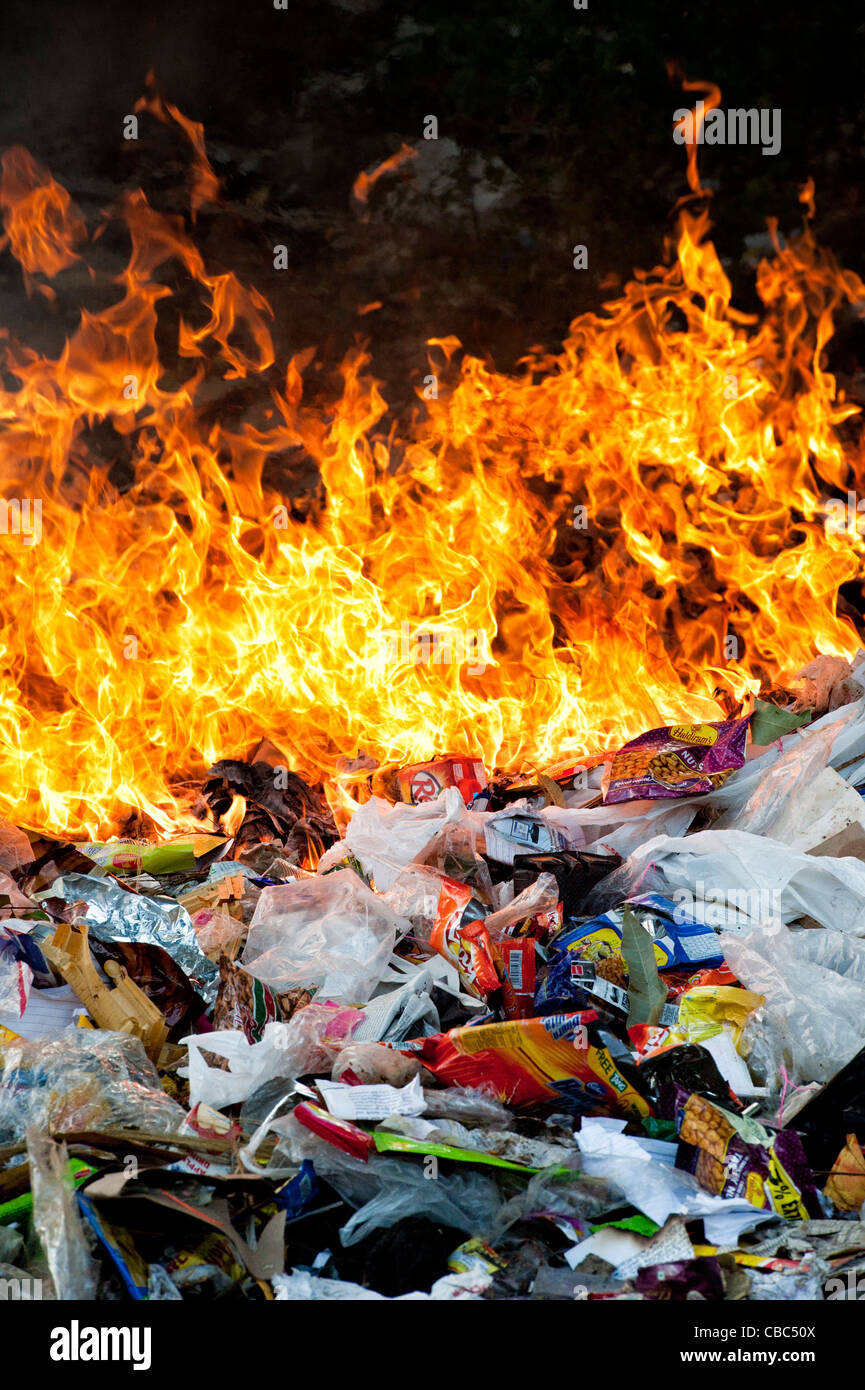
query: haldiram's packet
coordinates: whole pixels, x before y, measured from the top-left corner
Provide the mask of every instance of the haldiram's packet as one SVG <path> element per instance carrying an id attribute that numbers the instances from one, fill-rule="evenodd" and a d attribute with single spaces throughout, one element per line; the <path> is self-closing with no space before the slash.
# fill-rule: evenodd
<path id="1" fill-rule="evenodd" d="M 749 716 L 743 719 L 716 723 L 684 724 L 650 730 L 628 743 L 614 755 L 605 773 L 602 785 L 604 804 L 612 804 L 637 799 L 675 798 L 707 793 L 722 785 L 733 771 L 744 765 Z"/>

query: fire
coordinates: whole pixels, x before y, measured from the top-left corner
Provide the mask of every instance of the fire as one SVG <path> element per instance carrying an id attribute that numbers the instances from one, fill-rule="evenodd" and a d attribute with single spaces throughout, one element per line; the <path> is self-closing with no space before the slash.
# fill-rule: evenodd
<path id="1" fill-rule="evenodd" d="M 856 413 L 826 369 L 823 353 L 840 307 L 865 303 L 863 283 L 817 246 L 810 229 L 758 267 L 759 317 L 737 312 L 702 211 L 682 208 L 673 262 L 636 275 L 602 313 L 574 320 L 559 354 L 529 351 L 517 375 L 500 374 L 446 338 L 427 345 L 439 392 L 406 420 L 392 420 L 364 352 L 353 351 L 342 365 L 342 391 L 327 409 L 305 402 L 303 376 L 313 353 L 300 352 L 277 374 L 264 297 L 231 274 L 211 275 L 182 220 L 158 214 L 139 190 L 117 208 L 132 243 L 110 307 L 88 311 L 55 361 L 4 335 L 0 345 L 0 571 L 4 597 L 0 643 L 0 811 L 20 823 L 68 835 L 110 835 L 132 808 L 167 829 L 186 822 L 180 783 L 268 735 L 303 776 L 336 778 L 339 758 L 420 761 L 444 752 L 480 755 L 488 767 L 534 768 L 614 747 L 652 725 L 723 717 L 716 693 L 738 702 L 767 680 L 786 680 L 818 651 L 853 656 L 860 638 L 835 605 L 839 586 L 862 575 L 863 537 L 824 524 L 826 499 L 855 487 L 863 460 L 840 426 Z M 52 276 L 85 250 L 85 225 L 64 191 L 22 151 L 5 158 L 0 201 L 7 242 L 28 276 Z M 199 311 L 179 319 L 176 360 L 160 360 L 156 326 L 177 267 L 198 292 Z M 182 125 L 195 150 L 193 209 L 218 193 L 199 128 L 153 96 L 147 108 Z M 208 406 L 219 378 L 259 384 L 260 407 L 241 424 Z M 303 516 L 293 510 L 289 461 L 303 450 L 317 462 L 326 492 Z M 393 634 L 437 633 L 431 661 L 407 659 Z M 89 441 L 95 426 L 111 433 L 124 468 L 98 460 Z M 455 634 L 484 634 L 484 660 L 453 657 Z M 23 499 L 40 504 L 41 539 L 22 534 Z M 366 196 L 376 175 L 355 187 Z"/>

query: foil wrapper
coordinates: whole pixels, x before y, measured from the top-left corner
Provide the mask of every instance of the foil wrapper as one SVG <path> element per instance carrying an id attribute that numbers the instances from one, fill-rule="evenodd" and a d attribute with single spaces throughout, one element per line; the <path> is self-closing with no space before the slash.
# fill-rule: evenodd
<path id="1" fill-rule="evenodd" d="M 207 958 L 200 950 L 192 920 L 185 907 L 168 896 L 144 896 L 125 890 L 111 879 L 73 873 L 60 876 L 37 898 L 59 898 L 68 902 L 82 901 L 86 904 L 85 920 L 93 937 L 103 941 L 145 942 L 162 946 L 185 973 L 210 1005 L 215 1001 L 219 979 L 218 965 Z"/>

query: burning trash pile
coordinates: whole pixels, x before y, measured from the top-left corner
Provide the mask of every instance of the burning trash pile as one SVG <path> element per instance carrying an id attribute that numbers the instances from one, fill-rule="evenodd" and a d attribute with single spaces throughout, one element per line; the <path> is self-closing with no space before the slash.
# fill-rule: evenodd
<path id="1" fill-rule="evenodd" d="M 489 779 L 481 762 L 452 756 L 398 771 L 399 801 L 367 794 L 339 836 L 326 804 L 298 779 L 277 792 L 280 764 L 222 762 L 204 787 L 216 806 L 245 792 L 234 835 L 196 833 L 161 842 L 44 843 L 2 824 L 0 1227 L 3 1275 L 68 1298 L 809 1299 L 838 1296 L 865 1267 L 865 1030 L 865 652 L 854 663 L 821 656 L 802 673 L 802 689 L 727 720 L 652 729 L 590 766 Z M 296 827 L 302 820 L 323 850 L 314 869 L 303 866 Z"/>
<path id="2" fill-rule="evenodd" d="M 21 149 L 4 155 L 0 191 L 5 243 L 46 312 L 92 282 L 95 297 L 57 357 L 0 337 L 2 656 L 0 670 L 0 1274 L 4 1286 L 63 1299 L 792 1299 L 854 1296 L 865 1240 L 865 656 L 860 649 L 862 561 L 852 404 L 824 360 L 836 317 L 861 312 L 865 290 L 804 232 L 758 267 L 763 317 L 736 312 L 702 212 L 682 208 L 671 263 L 636 278 L 602 316 L 576 319 L 558 357 L 533 350 L 513 377 L 460 353 L 455 338 L 430 342 L 433 391 L 409 420 L 391 419 L 361 349 L 348 354 L 337 390 L 308 349 L 276 373 L 267 300 L 229 273 L 210 272 L 185 223 L 130 192 L 95 230 L 45 169 Z M 222 197 L 199 128 L 152 94 L 136 108 L 184 133 L 194 149 L 193 221 Z M 374 234 L 377 176 L 368 175 L 363 212 Z"/>

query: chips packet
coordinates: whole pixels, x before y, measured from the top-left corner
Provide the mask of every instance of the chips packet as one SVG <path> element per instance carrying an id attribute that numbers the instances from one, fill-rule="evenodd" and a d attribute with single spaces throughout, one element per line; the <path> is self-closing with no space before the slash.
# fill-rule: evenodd
<path id="1" fill-rule="evenodd" d="M 749 716 L 743 719 L 713 723 L 684 724 L 649 730 L 623 746 L 613 757 L 604 775 L 602 786 L 604 805 L 639 799 L 675 798 L 708 793 L 722 785 L 733 771 L 744 765 Z"/>
<path id="2" fill-rule="evenodd" d="M 400 1050 L 410 1051 L 446 1086 L 491 1087 L 500 1100 L 519 1109 L 551 1103 L 559 1110 L 579 1114 L 607 1113 L 636 1118 L 650 1114 L 651 1108 L 630 1078 L 637 1075 L 626 1046 L 600 1026 L 597 1011 L 588 1010 L 569 1014 L 463 1027 L 400 1045 Z"/>
<path id="3" fill-rule="evenodd" d="M 790 1221 L 818 1219 L 823 1215 L 811 1172 L 799 1136 L 792 1130 L 770 1132 L 752 1118 L 731 1113 L 702 1096 L 679 1089 L 676 1105 L 676 1119 L 680 1142 L 675 1167 L 691 1172 L 705 1191 L 726 1198 L 745 1198 L 758 1208 L 771 1210 Z"/>

